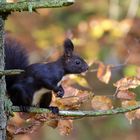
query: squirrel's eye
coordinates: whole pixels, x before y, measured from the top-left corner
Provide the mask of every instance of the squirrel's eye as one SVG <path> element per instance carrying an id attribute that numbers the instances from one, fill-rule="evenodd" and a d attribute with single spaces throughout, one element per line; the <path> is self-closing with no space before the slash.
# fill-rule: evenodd
<path id="1" fill-rule="evenodd" d="M 76 59 L 75 62 L 78 66 L 81 62 L 79 59 Z"/>

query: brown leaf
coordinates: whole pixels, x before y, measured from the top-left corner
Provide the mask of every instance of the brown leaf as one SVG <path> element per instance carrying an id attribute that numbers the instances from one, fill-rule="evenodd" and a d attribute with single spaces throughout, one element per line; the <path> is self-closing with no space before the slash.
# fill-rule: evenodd
<path id="1" fill-rule="evenodd" d="M 135 114 L 135 118 L 140 119 L 140 109 L 137 109 Z"/>
<path id="2" fill-rule="evenodd" d="M 111 99 L 105 96 L 97 96 L 93 97 L 93 98 L 91 102 L 92 106 L 93 109 L 98 110 L 106 110 L 114 108 L 113 107 Z"/>
<path id="3" fill-rule="evenodd" d="M 17 128 L 14 133 L 15 135 L 20 134 L 30 134 L 35 132 L 39 130 L 43 125 L 44 124 L 38 121 L 37 121 L 33 120 L 35 121 L 29 120 L 32 121 L 28 123 L 23 127 Z"/>
<path id="4" fill-rule="evenodd" d="M 64 97 L 76 96 L 79 91 L 79 90 L 70 86 L 65 86 L 67 85 L 63 86 L 65 92 Z"/>
<path id="5" fill-rule="evenodd" d="M 136 100 L 133 100 L 129 101 L 122 101 L 122 107 L 126 107 L 125 108 L 130 106 L 134 106 L 137 105 L 137 101 Z"/>
<path id="6" fill-rule="evenodd" d="M 59 118 L 58 115 L 51 113 L 43 113 L 41 114 L 35 114 L 37 115 L 33 118 L 36 120 L 40 122 L 45 122 L 50 120 L 53 119 L 53 120 Z"/>
<path id="7" fill-rule="evenodd" d="M 53 128 L 56 128 L 58 125 L 58 120 L 50 120 L 46 122 L 47 125 Z"/>
<path id="8" fill-rule="evenodd" d="M 79 98 L 75 96 L 76 97 L 68 97 L 56 100 L 55 104 L 56 102 L 56 104 L 59 108 L 60 109 L 67 109 L 65 110 L 72 109 L 70 110 L 74 109 L 77 109 L 81 106 L 77 103 L 79 102 Z"/>
<path id="9" fill-rule="evenodd" d="M 60 120 L 58 124 L 58 128 L 61 135 L 69 135 L 71 132 L 73 128 L 73 121 L 71 120 Z"/>
<path id="10" fill-rule="evenodd" d="M 97 76 L 99 80 L 107 84 L 109 83 L 111 76 L 111 72 L 110 65 L 105 66 L 104 64 L 100 62 L 99 65 L 97 73 Z"/>
<path id="11" fill-rule="evenodd" d="M 63 86 L 65 93 L 63 97 L 64 98 L 56 98 L 54 95 L 51 103 L 51 106 L 57 106 L 59 109 L 64 110 L 62 109 L 67 110 L 71 110 L 80 109 L 78 108 L 82 105 L 81 104 L 85 102 L 91 98 L 91 93 L 86 91 L 82 91 L 77 89 L 70 86 L 68 86 L 64 84 Z M 93 92 L 92 95 L 93 97 Z"/>
<path id="12" fill-rule="evenodd" d="M 118 90 L 127 90 L 131 88 L 135 88 L 139 86 L 140 86 L 140 79 L 139 79 L 135 77 L 126 77 L 121 79 L 115 83 L 114 84 L 115 88 L 116 86 Z"/>
<path id="13" fill-rule="evenodd" d="M 122 90 L 118 92 L 116 96 L 117 98 L 127 100 L 132 100 L 136 98 L 136 97 L 135 93 L 127 90 Z"/>
<path id="14" fill-rule="evenodd" d="M 132 121 L 136 118 L 135 117 L 136 110 L 133 111 L 125 113 L 125 116 L 129 121 L 131 125 Z M 125 107 L 133 106 L 137 105 L 137 101 L 133 100 L 129 101 L 122 101 L 122 107 L 127 108 Z"/>
<path id="15" fill-rule="evenodd" d="M 84 91 L 78 90 L 80 91 L 76 94 L 75 95 L 79 98 L 79 102 L 83 103 L 84 102 L 90 100 L 88 99 L 92 99 L 90 98 L 94 96 L 94 93 L 88 92 L 89 91 Z"/>
<path id="16" fill-rule="evenodd" d="M 61 98 L 59 98 L 54 101 L 52 105 L 58 106 L 60 110 L 61 109 L 65 109 L 68 110 L 79 109 L 80 105 L 91 98 L 91 94 L 89 92 L 85 91 L 81 91 L 77 89 L 71 88 L 73 87 L 67 87 L 69 88 L 65 88 L 66 93 L 66 97 L 65 95 L 64 98 L 59 99 Z M 72 95 L 73 96 L 68 96 L 68 95 Z M 72 90 L 73 92 L 73 93 L 71 92 Z"/>

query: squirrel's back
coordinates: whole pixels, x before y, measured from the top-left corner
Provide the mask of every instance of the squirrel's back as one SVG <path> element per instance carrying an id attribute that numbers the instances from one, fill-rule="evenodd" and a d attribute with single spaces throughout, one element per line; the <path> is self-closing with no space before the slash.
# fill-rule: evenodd
<path id="1" fill-rule="evenodd" d="M 26 52 L 25 48 L 23 48 L 21 44 L 15 40 L 10 38 L 5 38 L 4 46 L 5 48 L 5 70 L 16 69 L 23 69 L 23 70 L 29 65 L 28 56 L 27 52 Z M 18 77 L 19 76 L 6 76 L 7 91 L 14 83 L 15 83 Z"/>

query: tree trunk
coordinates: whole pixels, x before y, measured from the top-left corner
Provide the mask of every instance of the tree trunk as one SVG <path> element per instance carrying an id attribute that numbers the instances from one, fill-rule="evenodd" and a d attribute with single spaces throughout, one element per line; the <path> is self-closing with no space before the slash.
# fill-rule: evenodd
<path id="1" fill-rule="evenodd" d="M 5 91 L 6 88 L 5 83 L 5 78 L 4 76 L 0 78 L 0 140 L 6 140 L 6 127 L 7 119 L 4 108 Z M 5 22 L 1 14 L 0 17 L 0 70 L 4 70 L 4 22 Z"/>

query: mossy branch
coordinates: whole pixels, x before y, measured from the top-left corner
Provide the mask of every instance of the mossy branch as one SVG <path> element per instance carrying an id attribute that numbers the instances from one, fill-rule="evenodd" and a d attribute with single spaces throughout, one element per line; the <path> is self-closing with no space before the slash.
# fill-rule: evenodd
<path id="1" fill-rule="evenodd" d="M 19 1 L 14 3 L 1 3 L 0 6 L 0 13 L 8 13 L 14 11 L 20 11 L 18 12 L 25 11 L 30 11 L 35 10 L 39 8 L 54 8 L 66 6 L 72 5 L 74 2 L 74 0 L 35 0 L 37 1 L 33 0 L 35 1 L 29 0 L 21 0 L 23 1 Z"/>
<path id="2" fill-rule="evenodd" d="M 91 117 L 104 116 L 113 115 L 123 113 L 129 112 L 140 108 L 140 103 L 139 105 L 127 107 L 128 108 L 119 107 L 121 108 L 112 109 L 105 111 L 92 111 L 94 110 L 88 111 L 64 111 L 60 110 L 59 113 L 60 116 L 69 117 Z M 47 109 L 44 109 L 40 108 L 30 107 L 29 112 L 36 113 L 46 113 L 51 112 Z M 20 112 L 20 108 L 16 106 L 13 106 L 12 109 L 13 112 Z"/>

